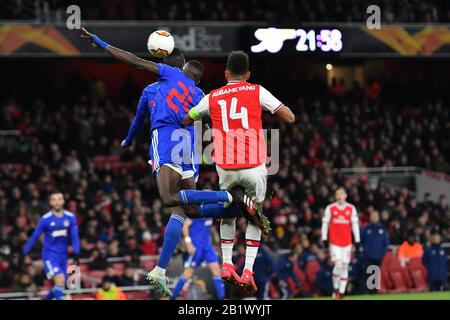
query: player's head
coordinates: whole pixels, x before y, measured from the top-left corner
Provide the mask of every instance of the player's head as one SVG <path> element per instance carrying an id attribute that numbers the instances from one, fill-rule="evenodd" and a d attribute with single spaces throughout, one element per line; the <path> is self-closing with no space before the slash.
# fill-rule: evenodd
<path id="1" fill-rule="evenodd" d="M 232 51 L 228 56 L 225 73 L 225 77 L 227 81 L 239 79 L 238 80 L 246 81 L 250 78 L 249 63 L 249 58 L 246 52 L 240 51 Z"/>
<path id="2" fill-rule="evenodd" d="M 52 210 L 56 211 L 60 211 L 63 207 L 65 203 L 64 197 L 62 192 L 58 191 L 54 191 L 56 192 L 52 192 L 49 197 L 49 204 Z"/>
<path id="3" fill-rule="evenodd" d="M 184 67 L 185 63 L 185 57 L 183 53 L 180 49 L 176 48 L 174 48 L 171 54 L 166 57 L 163 58 L 163 63 L 168 65 L 174 67 L 181 69 Z"/>
<path id="4" fill-rule="evenodd" d="M 183 68 L 183 72 L 197 84 L 199 83 L 203 75 L 204 69 L 202 63 L 196 60 L 190 60 L 185 64 Z"/>
<path id="5" fill-rule="evenodd" d="M 343 203 L 345 202 L 347 198 L 347 194 L 345 188 L 341 187 L 338 187 L 335 192 L 335 197 L 337 202 L 339 203 Z"/>

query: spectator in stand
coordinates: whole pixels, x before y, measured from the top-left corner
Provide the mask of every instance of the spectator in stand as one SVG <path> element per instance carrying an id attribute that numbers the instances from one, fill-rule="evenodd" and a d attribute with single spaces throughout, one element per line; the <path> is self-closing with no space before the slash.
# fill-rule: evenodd
<path id="1" fill-rule="evenodd" d="M 127 300 L 127 298 L 124 292 L 118 287 L 116 287 L 116 285 L 110 281 L 108 277 L 105 277 L 102 281 L 102 285 L 100 289 L 96 292 L 96 299 L 99 300 Z"/>
<path id="2" fill-rule="evenodd" d="M 444 250 L 441 246 L 441 236 L 438 231 L 434 231 L 431 236 L 431 244 L 426 249 L 423 256 L 422 261 L 427 271 L 429 286 L 429 291 L 443 291 L 447 278 L 448 266 L 447 259 L 447 255 Z"/>
<path id="3" fill-rule="evenodd" d="M 423 255 L 424 251 L 422 245 L 418 242 L 417 241 L 413 231 L 409 231 L 407 236 L 407 240 L 402 243 L 399 248 L 397 254 L 400 260 L 400 263 L 404 266 L 408 263 L 409 263 L 411 259 L 421 259 Z"/>
<path id="4" fill-rule="evenodd" d="M 137 284 L 137 282 L 135 279 L 135 271 L 134 269 L 130 267 L 126 267 L 124 274 L 121 276 L 119 282 L 120 282 L 120 286 L 133 286 Z"/>

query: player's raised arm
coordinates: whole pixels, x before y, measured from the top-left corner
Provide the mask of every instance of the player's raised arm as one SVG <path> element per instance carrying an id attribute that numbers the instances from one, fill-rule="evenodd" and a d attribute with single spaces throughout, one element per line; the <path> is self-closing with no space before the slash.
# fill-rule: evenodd
<path id="1" fill-rule="evenodd" d="M 96 35 L 89 32 L 82 26 L 82 32 L 81 37 L 88 40 L 94 47 L 99 47 L 103 49 L 115 58 L 128 64 L 140 69 L 148 71 L 157 75 L 159 74 L 159 68 L 157 64 L 151 61 L 146 60 L 139 57 L 131 53 L 112 46 L 107 43 L 101 39 Z"/>
<path id="2" fill-rule="evenodd" d="M 209 115 L 209 94 L 206 94 L 198 104 L 197 106 L 193 107 L 185 117 L 181 123 L 185 126 L 191 125 L 193 124 L 195 120 L 199 120 L 200 119 L 204 116 Z"/>
<path id="3" fill-rule="evenodd" d="M 135 135 L 144 127 L 145 121 L 148 115 L 149 111 L 147 106 L 148 104 L 148 99 L 145 91 L 148 90 L 148 86 L 142 93 L 139 101 L 136 114 L 129 128 L 126 138 L 122 141 L 121 146 L 123 149 L 130 147 L 133 142 Z"/>
<path id="4" fill-rule="evenodd" d="M 295 122 L 295 116 L 290 109 L 290 108 L 285 105 L 274 96 L 266 89 L 260 85 L 260 103 L 263 109 L 270 112 L 279 119 L 287 123 L 291 123 Z"/>

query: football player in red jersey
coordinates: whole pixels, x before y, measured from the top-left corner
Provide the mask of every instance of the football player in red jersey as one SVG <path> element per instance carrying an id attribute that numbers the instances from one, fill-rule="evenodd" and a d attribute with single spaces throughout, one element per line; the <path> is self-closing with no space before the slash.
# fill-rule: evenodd
<path id="1" fill-rule="evenodd" d="M 354 205 L 346 202 L 347 196 L 346 190 L 340 186 L 335 192 L 336 201 L 326 207 L 322 221 L 321 236 L 323 242 L 328 242 L 332 261 L 334 265 L 332 273 L 334 292 L 333 296 L 337 299 L 341 299 L 345 293 L 348 282 L 349 264 L 351 260 L 352 248 L 352 234 L 356 246 L 359 247 L 360 239 L 360 235 L 358 214 Z"/>
<path id="2" fill-rule="evenodd" d="M 213 90 L 200 101 L 185 117 L 183 124 L 188 125 L 204 116 L 209 115 L 212 121 L 212 135 L 214 143 L 214 158 L 219 179 L 220 189 L 229 190 L 237 186 L 242 187 L 247 195 L 251 197 L 260 213 L 265 196 L 267 180 L 267 171 L 265 163 L 267 153 L 261 117 L 263 110 L 268 111 L 281 120 L 287 123 L 293 123 L 296 119 L 291 110 L 260 85 L 247 82 L 250 76 L 248 55 L 242 51 L 233 51 L 228 57 L 225 73 L 225 77 L 228 83 L 219 89 Z M 261 228 L 266 234 L 270 229 L 267 218 L 260 220 L 250 220 L 246 230 L 246 259 L 242 277 L 237 276 L 232 259 L 232 253 L 235 235 L 235 219 L 222 219 L 220 230 L 223 256 L 222 279 L 227 282 L 238 285 L 251 293 L 255 292 L 257 288 L 253 279 L 253 265 L 259 248 L 261 236 Z"/>

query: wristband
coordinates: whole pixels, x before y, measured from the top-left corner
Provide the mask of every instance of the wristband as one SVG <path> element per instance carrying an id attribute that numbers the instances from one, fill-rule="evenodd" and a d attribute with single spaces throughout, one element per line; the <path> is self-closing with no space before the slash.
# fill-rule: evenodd
<path id="1" fill-rule="evenodd" d="M 201 118 L 201 116 L 198 110 L 195 107 L 193 108 L 189 111 L 189 115 L 193 120 L 197 120 Z"/>
<path id="2" fill-rule="evenodd" d="M 92 35 L 92 41 L 96 44 L 103 49 L 106 49 L 109 45 L 109 44 L 102 40 L 96 35 Z"/>
<path id="3" fill-rule="evenodd" d="M 192 243 L 192 240 L 190 236 L 188 236 L 184 238 L 185 243 Z"/>

